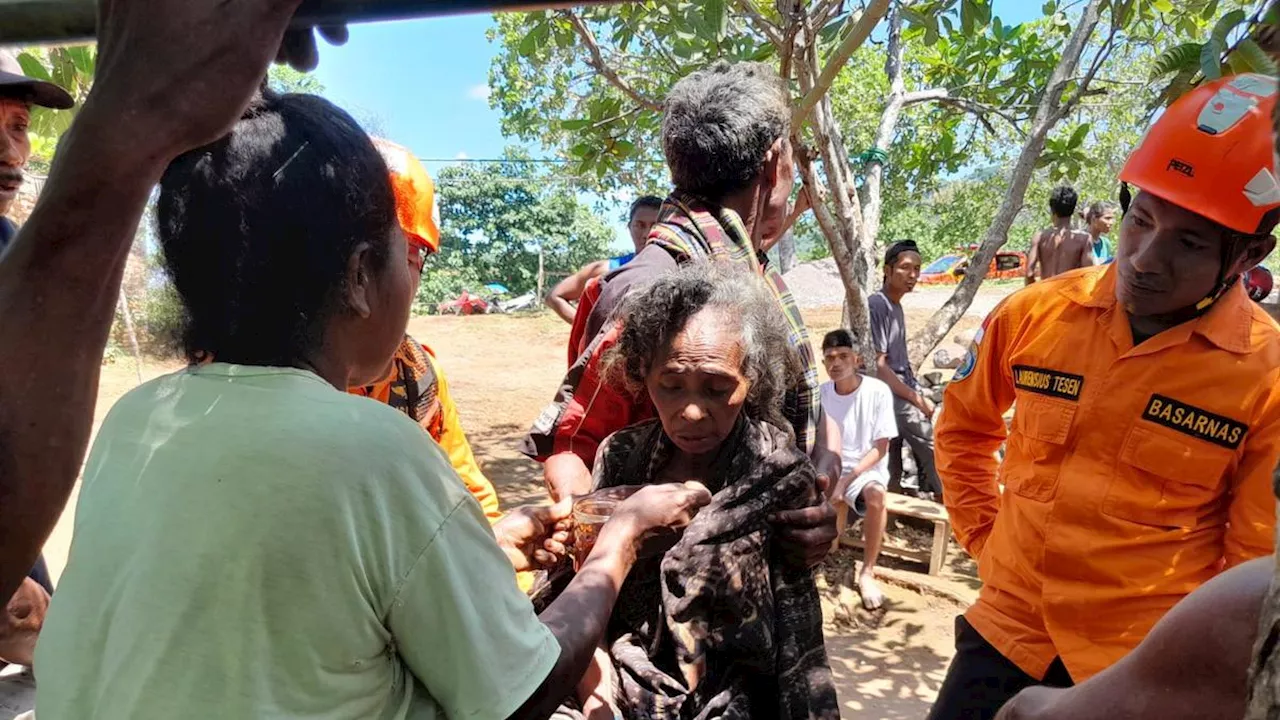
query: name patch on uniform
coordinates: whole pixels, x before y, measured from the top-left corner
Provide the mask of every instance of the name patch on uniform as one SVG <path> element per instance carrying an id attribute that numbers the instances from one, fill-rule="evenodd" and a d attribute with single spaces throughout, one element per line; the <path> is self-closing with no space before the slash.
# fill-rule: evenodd
<path id="1" fill-rule="evenodd" d="M 1017 388 L 1045 395 L 1074 401 L 1079 399 L 1084 380 L 1083 376 L 1053 370 L 1021 365 L 1014 365 L 1013 370 L 1014 383 Z"/>
<path id="2" fill-rule="evenodd" d="M 1232 450 L 1237 449 L 1249 429 L 1246 424 L 1194 407 L 1162 395 L 1154 394 L 1150 398 L 1143 414 L 1143 418 L 1185 434 L 1207 441 Z"/>

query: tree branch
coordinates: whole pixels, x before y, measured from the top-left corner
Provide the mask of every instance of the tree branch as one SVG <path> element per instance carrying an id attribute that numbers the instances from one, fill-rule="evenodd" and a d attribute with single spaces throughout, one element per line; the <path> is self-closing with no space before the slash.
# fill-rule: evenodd
<path id="1" fill-rule="evenodd" d="M 753 0 L 734 0 L 734 4 L 742 10 L 759 30 L 764 34 L 769 41 L 779 48 L 783 45 L 783 38 L 778 27 L 763 16 L 756 8 Z"/>
<path id="2" fill-rule="evenodd" d="M 792 121 L 793 127 L 802 124 L 819 99 L 829 90 L 836 76 L 852 55 L 864 42 L 888 10 L 890 0 L 872 0 L 858 18 L 850 18 L 851 29 L 830 57 L 813 87 L 805 95 L 793 112 Z M 809 42 L 814 42 L 810 37 Z"/>
<path id="3" fill-rule="evenodd" d="M 654 111 L 659 111 L 663 108 L 660 103 L 638 92 L 613 69 L 606 62 L 594 35 L 581 18 L 571 10 L 565 10 L 560 13 L 569 21 L 583 41 L 589 53 L 587 63 L 603 76 L 611 84 L 641 106 Z"/>
<path id="4" fill-rule="evenodd" d="M 986 116 L 995 115 L 1005 120 L 1018 135 L 1025 138 L 1026 133 L 1017 117 L 1004 110 L 965 98 L 955 97 L 948 97 L 939 101 L 943 104 L 949 105 L 974 115 L 993 136 L 997 132 Z"/>
<path id="5" fill-rule="evenodd" d="M 1020 135 L 1025 137 L 1026 133 L 1022 128 L 1019 120 L 1007 111 L 966 98 L 953 96 L 946 88 L 934 88 L 930 89 L 914 91 L 903 94 L 901 103 L 903 107 L 930 102 L 937 102 L 971 114 L 992 134 L 997 132 L 986 116 L 995 115 L 1003 119 Z"/>
<path id="6" fill-rule="evenodd" d="M 1037 161 L 1044 149 L 1047 136 L 1059 119 L 1063 88 L 1080 63 L 1083 52 L 1098 23 L 1102 0 L 1088 0 L 1040 99 L 1028 133 L 1012 170 L 1004 197 L 977 251 L 971 258 L 968 271 L 952 295 L 908 342 L 908 353 L 913 367 L 919 367 L 928 354 L 963 315 L 969 307 L 988 270 L 989 265 L 997 250 L 1005 244 L 1014 219 L 1023 207 L 1026 191 Z"/>
<path id="7" fill-rule="evenodd" d="M 932 89 L 908 92 L 902 95 L 902 106 L 907 106 L 935 100 L 942 100 L 949 97 L 949 91 L 944 88 L 930 88 Z"/>
<path id="8" fill-rule="evenodd" d="M 819 29 L 825 26 L 827 23 L 843 4 L 844 0 L 823 0 L 814 10 L 812 14 Z"/>
<path id="9" fill-rule="evenodd" d="M 1113 15 L 1106 40 L 1100 46 L 1085 76 L 1078 82 L 1076 92 L 1058 108 L 1054 121 L 1055 123 L 1065 117 L 1082 99 L 1102 66 L 1110 55 L 1114 47 L 1114 41 L 1119 29 L 1119 20 Z"/>

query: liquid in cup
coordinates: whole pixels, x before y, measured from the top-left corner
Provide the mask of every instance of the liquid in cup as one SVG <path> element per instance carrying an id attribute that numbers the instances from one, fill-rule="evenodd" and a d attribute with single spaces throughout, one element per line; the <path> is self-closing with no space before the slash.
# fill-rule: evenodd
<path id="1" fill-rule="evenodd" d="M 617 487 L 597 491 L 576 499 L 573 505 L 574 535 L 574 553 L 573 557 L 575 570 L 579 569 L 590 553 L 596 542 L 601 528 L 610 518 L 620 503 L 639 489 L 638 487 Z"/>

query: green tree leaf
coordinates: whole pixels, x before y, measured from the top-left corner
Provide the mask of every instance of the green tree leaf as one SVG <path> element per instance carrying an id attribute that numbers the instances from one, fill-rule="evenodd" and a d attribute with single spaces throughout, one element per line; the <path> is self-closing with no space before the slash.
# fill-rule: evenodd
<path id="1" fill-rule="evenodd" d="M 1222 16 L 1215 24 L 1211 34 L 1211 38 L 1223 46 L 1224 52 L 1228 41 L 1228 34 L 1244 21 L 1247 16 L 1243 9 L 1236 9 Z"/>
<path id="2" fill-rule="evenodd" d="M 1225 44 L 1216 38 L 1211 38 L 1202 46 L 1200 57 L 1200 70 L 1206 79 L 1212 80 L 1222 77 L 1222 71 L 1221 58 L 1226 49 Z"/>
<path id="3" fill-rule="evenodd" d="M 711 35 L 718 42 L 723 41 L 726 34 L 728 23 L 727 9 L 725 0 L 706 0 L 703 7 L 703 11 L 706 23 Z"/>
<path id="4" fill-rule="evenodd" d="M 1165 14 L 1172 13 L 1174 10 L 1174 3 L 1170 0 L 1152 0 L 1151 5 L 1156 11 Z"/>
<path id="5" fill-rule="evenodd" d="M 1232 54 L 1232 59 L 1241 58 L 1247 71 L 1273 75 L 1277 74 L 1278 70 L 1277 66 L 1268 53 L 1263 50 L 1252 38 L 1244 38 L 1236 47 Z"/>
<path id="6" fill-rule="evenodd" d="M 1076 128 L 1067 143 L 1067 148 L 1074 149 L 1082 147 L 1083 143 L 1087 136 L 1091 126 L 1087 123 L 1083 123 Z"/>
<path id="7" fill-rule="evenodd" d="M 17 59 L 23 71 L 23 75 L 45 81 L 52 81 L 49 71 L 42 62 L 29 52 L 18 53 Z"/>
<path id="8" fill-rule="evenodd" d="M 1175 72 L 1179 72 L 1188 68 L 1198 67 L 1203 47 L 1203 43 L 1188 42 L 1170 48 L 1159 55 L 1153 65 L 1149 78 L 1154 79 Z"/>

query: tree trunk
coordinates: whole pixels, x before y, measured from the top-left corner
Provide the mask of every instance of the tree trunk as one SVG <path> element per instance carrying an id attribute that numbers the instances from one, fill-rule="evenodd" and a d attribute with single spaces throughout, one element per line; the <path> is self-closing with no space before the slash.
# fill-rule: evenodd
<path id="1" fill-rule="evenodd" d="M 818 53 L 814 45 L 813 19 L 806 13 L 802 14 L 803 28 L 795 34 L 792 67 L 804 98 L 794 117 L 808 119 L 816 152 L 816 158 L 803 146 L 802 127 L 794 122 L 792 140 L 797 162 L 819 226 L 830 247 L 845 290 L 844 324 L 859 340 L 864 360 L 869 362 L 872 357 L 867 296 L 871 290 L 873 269 L 876 265 L 874 232 L 869 233 L 861 199 L 855 189 L 854 172 L 827 92 L 835 61 L 844 62 L 860 42 L 849 42 L 868 31 L 892 6 L 887 0 L 877 0 L 869 4 L 827 66 L 819 73 Z M 895 112 L 886 132 L 890 143 L 897 116 Z M 814 159 L 822 159 L 821 175 L 814 166 Z M 894 3 L 894 23 L 900 27 L 900 20 Z"/>
<path id="2" fill-rule="evenodd" d="M 781 238 L 777 246 L 778 250 L 778 262 L 780 272 L 785 275 L 796 265 L 796 249 L 794 236 L 791 230 L 787 230 Z"/>
<path id="3" fill-rule="evenodd" d="M 142 358 L 131 311 L 128 303 L 126 294 L 122 289 L 119 295 L 119 306 L 127 338 L 130 344 L 135 364 L 138 383 L 142 384 Z"/>
<path id="4" fill-rule="evenodd" d="M 1066 115 L 1087 89 L 1089 77 L 1084 78 L 1070 100 L 1064 104 L 1064 89 L 1078 67 L 1086 45 L 1099 21 L 1101 0 L 1090 0 L 1082 12 L 1079 23 L 1064 47 L 1062 55 L 1041 98 L 1029 133 L 1013 169 L 1005 196 L 977 252 L 970 260 L 966 274 L 950 298 L 931 317 L 924 328 L 911 339 L 908 345 L 909 356 L 913 367 L 920 368 L 927 356 L 950 331 L 971 305 L 997 251 L 1007 242 L 1008 232 L 1023 204 L 1027 188 L 1050 131 Z"/>
<path id="5" fill-rule="evenodd" d="M 536 296 L 540 301 L 545 299 L 545 281 L 544 252 L 543 245 L 539 243 L 538 252 L 538 267 L 536 283 Z"/>
<path id="6" fill-rule="evenodd" d="M 887 34 L 887 52 L 885 71 L 890 83 L 890 91 L 877 130 L 873 147 L 875 151 L 867 161 L 862 189 L 864 228 L 869 243 L 873 248 L 877 239 L 881 219 L 884 160 L 893 141 L 906 96 L 902 67 L 903 51 L 901 40 L 901 13 L 899 3 L 894 1 L 889 10 Z"/>

